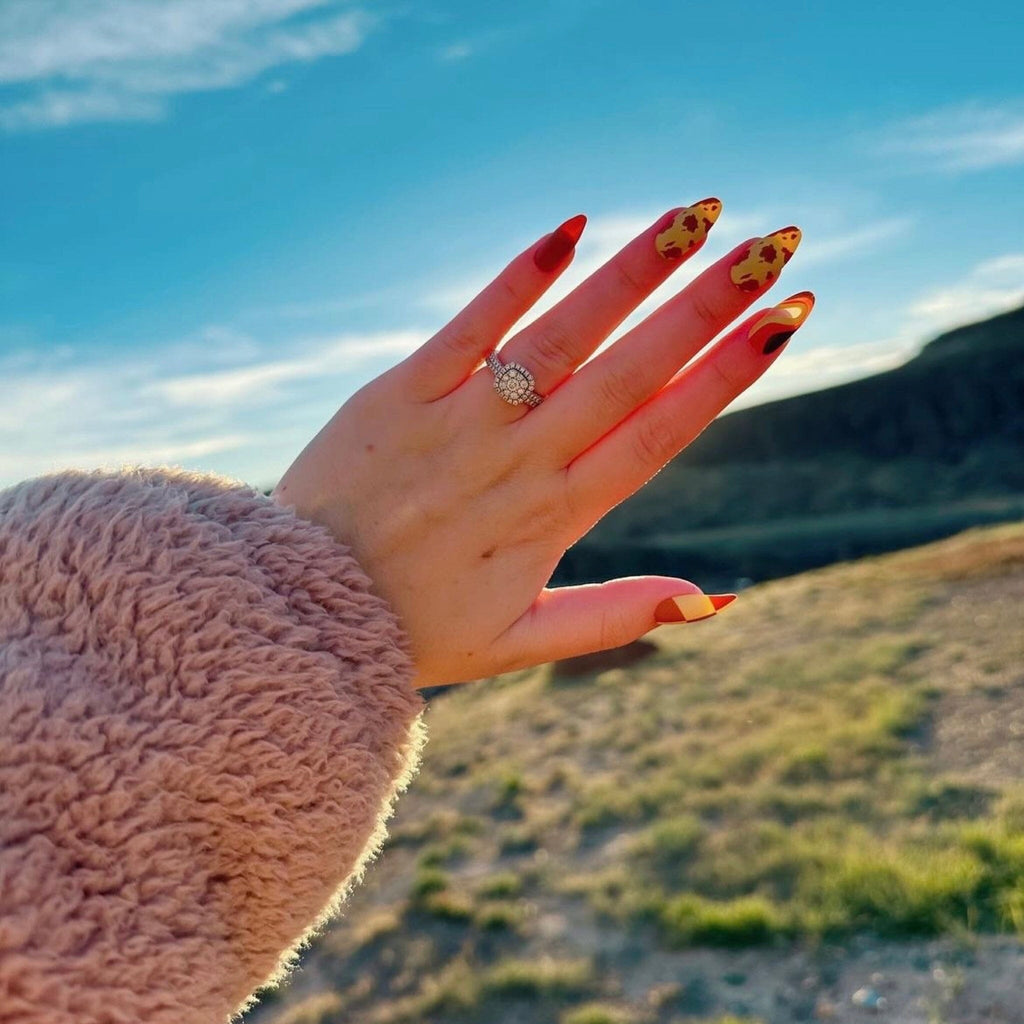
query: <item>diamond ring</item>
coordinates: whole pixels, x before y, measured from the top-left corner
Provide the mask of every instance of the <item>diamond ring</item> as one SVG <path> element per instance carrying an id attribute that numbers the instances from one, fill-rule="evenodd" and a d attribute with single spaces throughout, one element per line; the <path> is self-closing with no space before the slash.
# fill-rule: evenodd
<path id="1" fill-rule="evenodd" d="M 512 405 L 527 404 L 534 408 L 543 401 L 543 397 L 533 391 L 535 381 L 530 371 L 520 364 L 513 362 L 502 364 L 493 350 L 486 358 L 486 365 L 494 372 L 494 386 L 499 396 Z"/>

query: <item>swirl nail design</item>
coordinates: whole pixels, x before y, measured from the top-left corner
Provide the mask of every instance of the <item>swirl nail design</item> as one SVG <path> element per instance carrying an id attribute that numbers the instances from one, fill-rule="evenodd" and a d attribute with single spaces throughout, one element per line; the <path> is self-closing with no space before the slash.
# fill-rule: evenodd
<path id="1" fill-rule="evenodd" d="M 657 234 L 655 240 L 656 251 L 664 258 L 670 260 L 677 260 L 693 251 L 703 242 L 720 215 L 722 208 L 722 202 L 714 197 L 709 197 L 693 205 L 678 211 L 667 224 Z"/>
<path id="2" fill-rule="evenodd" d="M 789 297 L 767 312 L 751 325 L 748 336 L 755 350 L 762 354 L 770 354 L 781 348 L 792 335 L 806 320 L 814 306 L 815 296 L 809 291 L 804 291 Z"/>

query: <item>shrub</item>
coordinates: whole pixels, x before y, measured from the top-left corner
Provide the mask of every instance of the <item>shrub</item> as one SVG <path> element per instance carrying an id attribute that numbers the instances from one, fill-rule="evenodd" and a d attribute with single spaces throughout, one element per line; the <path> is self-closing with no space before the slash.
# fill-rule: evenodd
<path id="1" fill-rule="evenodd" d="M 586 993 L 593 983 L 593 967 L 589 959 L 561 960 L 546 957 L 535 961 L 511 959 L 499 963 L 487 972 L 483 981 L 483 991 L 493 995 L 539 998 L 547 996 L 572 996 Z"/>
<path id="2" fill-rule="evenodd" d="M 412 887 L 413 900 L 420 901 L 432 894 L 439 892 L 447 888 L 448 882 L 447 874 L 435 867 L 428 867 L 418 869 Z"/>
<path id="3" fill-rule="evenodd" d="M 466 922 L 472 919 L 474 914 L 474 905 L 468 897 L 447 891 L 433 893 L 425 899 L 421 908 L 437 919 L 453 922 Z"/>
<path id="4" fill-rule="evenodd" d="M 519 875 L 511 872 L 506 872 L 491 876 L 480 884 L 477 891 L 482 898 L 498 898 L 518 896 L 522 890 L 522 881 Z"/>
<path id="5" fill-rule="evenodd" d="M 635 843 L 634 852 L 638 855 L 650 860 L 655 866 L 663 870 L 674 868 L 695 852 L 705 831 L 700 822 L 694 816 L 686 815 L 667 819 L 652 826 L 639 835 Z"/>
<path id="6" fill-rule="evenodd" d="M 735 947 L 761 943 L 786 930 L 786 922 L 779 908 L 764 898 L 750 896 L 724 902 L 713 902 L 692 894 L 684 894 L 669 901 L 662 909 L 660 920 L 663 934 L 668 944 L 679 947 L 702 942 L 711 945 Z"/>
<path id="7" fill-rule="evenodd" d="M 629 1009 L 602 1003 L 589 1003 L 567 1011 L 561 1016 L 559 1024 L 634 1024 L 638 1019 L 637 1015 Z"/>
<path id="8" fill-rule="evenodd" d="M 523 909 L 516 903 L 506 902 L 488 903 L 475 913 L 475 923 L 479 928 L 489 931 L 516 931 L 523 920 L 524 914 Z"/>

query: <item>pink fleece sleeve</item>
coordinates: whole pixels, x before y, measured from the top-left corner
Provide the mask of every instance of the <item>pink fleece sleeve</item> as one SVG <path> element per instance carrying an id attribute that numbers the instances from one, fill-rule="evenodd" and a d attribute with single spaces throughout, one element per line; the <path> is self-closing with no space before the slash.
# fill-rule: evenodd
<path id="1" fill-rule="evenodd" d="M 15 1024 L 220 1024 L 248 1005 L 253 990 L 289 970 L 300 948 L 327 921 L 382 843 L 393 800 L 412 778 L 423 742 L 422 699 L 411 683 L 413 670 L 404 632 L 351 554 L 326 531 L 237 481 L 170 468 L 126 468 L 118 473 L 69 471 L 28 481 L 0 493 L 0 1023 Z"/>

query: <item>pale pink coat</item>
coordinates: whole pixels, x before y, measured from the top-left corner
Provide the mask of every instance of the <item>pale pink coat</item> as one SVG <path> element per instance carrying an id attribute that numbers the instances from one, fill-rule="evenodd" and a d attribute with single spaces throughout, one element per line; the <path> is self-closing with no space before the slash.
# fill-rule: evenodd
<path id="1" fill-rule="evenodd" d="M 119 472 L 61 472 L 0 491 L 0 1023 L 5 1024 L 221 1024 L 248 1004 L 252 991 L 294 965 L 297 952 L 333 913 L 381 844 L 394 798 L 410 782 L 424 738 L 421 697 L 411 684 L 413 669 L 404 632 L 355 559 L 329 533 L 235 480 L 174 469 L 125 467 Z"/>

